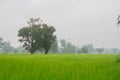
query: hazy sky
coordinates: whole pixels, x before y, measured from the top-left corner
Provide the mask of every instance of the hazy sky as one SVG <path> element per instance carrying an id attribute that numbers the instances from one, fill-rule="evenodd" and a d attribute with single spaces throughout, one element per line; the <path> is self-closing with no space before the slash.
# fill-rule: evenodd
<path id="1" fill-rule="evenodd" d="M 92 44 L 96 47 L 103 47 L 107 48 L 118 47 L 120 46 L 120 41 L 118 41 L 117 31 L 117 27 L 116 25 L 117 21 L 117 17 L 120 13 L 120 0 L 0 0 L 0 37 L 3 37 L 5 41 L 10 41 L 13 46 L 19 46 L 20 44 L 18 41 L 17 33 L 19 29 L 27 25 L 27 23 L 28 19 L 32 17 L 34 18 L 39 17 L 46 23 L 50 25 L 53 25 L 56 29 L 56 34 L 60 40 L 64 38 L 69 41 L 70 41 L 75 44 L 80 46 L 84 44 Z"/>

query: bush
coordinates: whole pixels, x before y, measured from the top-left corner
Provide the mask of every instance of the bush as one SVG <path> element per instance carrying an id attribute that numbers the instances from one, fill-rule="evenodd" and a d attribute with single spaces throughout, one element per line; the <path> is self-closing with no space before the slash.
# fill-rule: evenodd
<path id="1" fill-rule="evenodd" d="M 116 59 L 117 62 L 120 62 L 120 55 L 118 55 Z"/>

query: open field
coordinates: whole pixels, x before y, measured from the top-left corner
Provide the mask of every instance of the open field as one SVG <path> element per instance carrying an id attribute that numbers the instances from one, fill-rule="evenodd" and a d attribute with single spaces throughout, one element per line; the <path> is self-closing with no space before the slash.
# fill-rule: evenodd
<path id="1" fill-rule="evenodd" d="M 47 54 L 49 55 L 39 54 L 34 55 L 26 54 L 1 54 L 0 57 L 0 80 L 120 80 L 120 63 L 117 63 L 116 60 L 116 56 L 118 55 L 108 54 Z"/>

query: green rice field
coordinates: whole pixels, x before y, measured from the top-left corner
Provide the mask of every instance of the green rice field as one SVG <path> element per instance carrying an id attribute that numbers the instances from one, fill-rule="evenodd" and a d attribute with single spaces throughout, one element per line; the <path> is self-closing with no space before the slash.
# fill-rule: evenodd
<path id="1" fill-rule="evenodd" d="M 32 54 L 34 55 L 26 54 L 0 54 L 0 80 L 120 80 L 120 62 L 116 62 L 116 56 L 118 55 L 112 54 L 50 54 L 46 55 L 42 54 Z"/>

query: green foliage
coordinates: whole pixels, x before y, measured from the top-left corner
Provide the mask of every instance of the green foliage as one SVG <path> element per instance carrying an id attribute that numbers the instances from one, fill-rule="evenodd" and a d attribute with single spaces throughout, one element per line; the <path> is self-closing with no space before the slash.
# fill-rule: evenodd
<path id="1" fill-rule="evenodd" d="M 87 46 L 83 46 L 81 49 L 81 52 L 84 53 L 88 53 L 88 49 Z"/>
<path id="2" fill-rule="evenodd" d="M 65 49 L 67 44 L 66 40 L 65 39 L 61 39 L 63 40 L 60 40 L 60 43 L 62 47 L 62 49 Z"/>
<path id="3" fill-rule="evenodd" d="M 95 50 L 99 53 L 102 53 L 104 50 L 104 48 L 98 48 Z"/>
<path id="4" fill-rule="evenodd" d="M 116 61 L 119 62 L 120 62 L 120 56 L 119 54 L 116 58 Z"/>
<path id="5" fill-rule="evenodd" d="M 4 38 L 0 38 L 0 52 L 13 52 L 15 50 L 13 49 L 15 48 L 11 47 L 10 42 L 6 42 L 2 39 Z"/>
<path id="6" fill-rule="evenodd" d="M 120 64 L 116 64 L 115 59 L 116 55 L 104 54 L 92 54 L 94 55 L 86 54 L 59 54 L 37 55 L 39 54 L 33 55 L 29 55 L 25 54 L 17 55 L 14 54 L 10 55 L 1 54 L 0 57 L 0 80 L 120 80 Z"/>
<path id="7" fill-rule="evenodd" d="M 81 46 L 81 48 L 78 48 L 77 51 L 79 53 L 95 53 L 95 49 L 92 44 L 89 44 Z"/>
<path id="8" fill-rule="evenodd" d="M 54 27 L 53 26 L 49 26 L 46 24 L 42 24 L 42 23 L 39 18 L 34 18 L 36 19 L 30 18 L 29 23 L 28 21 L 29 26 L 27 27 L 21 28 L 18 32 L 18 36 L 22 38 L 19 39 L 19 41 L 24 43 L 23 46 L 26 50 L 27 50 L 32 54 L 37 50 L 39 50 L 43 48 L 45 50 L 45 54 L 47 54 L 50 49 L 51 45 L 52 45 L 56 38 L 56 36 L 54 34 L 55 30 L 56 31 Z"/>
<path id="9" fill-rule="evenodd" d="M 47 24 L 43 24 L 42 26 L 42 30 L 41 37 L 42 43 L 41 41 L 42 46 L 45 50 L 45 54 L 47 54 L 50 49 L 51 46 L 54 42 L 56 38 L 56 36 L 52 34 L 56 31 L 55 28 L 52 26 L 48 26 Z"/>
<path id="10" fill-rule="evenodd" d="M 2 48 L 3 44 L 3 38 L 0 37 L 0 48 Z"/>
<path id="11" fill-rule="evenodd" d="M 72 42 L 68 42 L 66 46 L 67 46 L 66 49 L 67 53 L 76 53 L 76 46 L 71 43 Z"/>
<path id="12" fill-rule="evenodd" d="M 9 52 L 14 50 L 13 47 L 10 46 L 10 42 L 4 42 L 4 43 L 2 47 L 3 52 Z"/>
<path id="13" fill-rule="evenodd" d="M 61 48 L 61 52 L 64 53 L 76 53 L 76 46 L 74 45 L 70 42 L 68 42 L 64 39 L 62 39 L 61 41 L 60 39 Z"/>
<path id="14" fill-rule="evenodd" d="M 51 52 L 53 53 L 57 53 L 58 51 L 58 41 L 56 39 L 51 46 L 50 51 Z"/>
<path id="15" fill-rule="evenodd" d="M 24 47 L 26 51 L 27 50 L 32 53 L 31 54 L 34 52 L 35 52 L 36 49 L 34 48 L 33 50 L 33 45 L 35 44 L 34 40 L 31 34 L 32 32 L 32 28 L 30 27 L 25 27 L 21 29 L 20 29 L 18 33 L 18 36 L 23 38 L 19 39 L 20 42 L 24 42 L 23 47 Z"/>
<path id="16" fill-rule="evenodd" d="M 77 53 L 82 53 L 81 48 L 78 48 L 77 51 Z"/>

